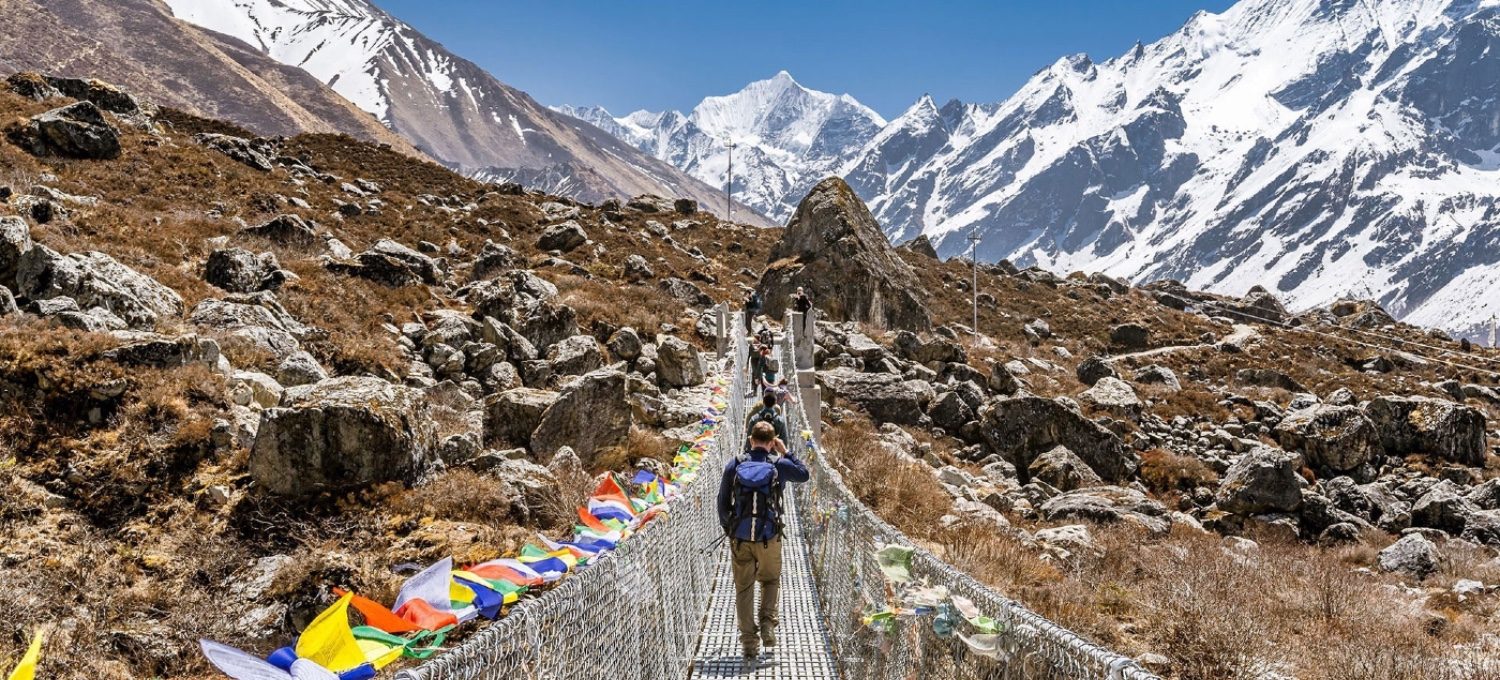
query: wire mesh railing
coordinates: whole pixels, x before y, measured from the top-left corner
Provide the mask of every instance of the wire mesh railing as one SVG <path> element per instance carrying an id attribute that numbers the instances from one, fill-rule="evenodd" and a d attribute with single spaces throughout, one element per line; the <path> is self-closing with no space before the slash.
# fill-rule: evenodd
<path id="1" fill-rule="evenodd" d="M 788 432 L 800 433 L 789 445 L 807 464 L 812 474 L 811 482 L 793 487 L 792 495 L 801 517 L 832 650 L 844 679 L 1022 679 L 1045 678 L 1143 680 L 1156 678 L 1132 659 L 1099 647 L 1003 596 L 920 547 L 858 500 L 826 457 L 816 450 L 801 399 L 787 408 Z M 873 626 L 868 624 L 867 614 L 888 607 L 894 593 L 877 559 L 878 550 L 892 544 L 909 547 L 911 580 L 946 594 L 954 601 L 964 600 L 986 618 L 984 631 L 962 631 L 958 616 L 948 616 L 947 625 L 936 622 L 946 604 L 934 603 L 927 615 L 892 616 Z M 796 367 L 793 316 L 788 316 L 779 359 L 783 368 Z"/>
<path id="2" fill-rule="evenodd" d="M 721 369 L 732 374 L 729 398 L 712 451 L 702 459 L 699 477 L 669 504 L 669 513 L 645 526 L 640 533 L 536 599 L 520 603 L 509 614 L 456 647 L 415 668 L 398 673 L 397 680 L 480 680 L 608 678 L 612 680 L 655 680 L 685 677 L 691 665 L 721 552 L 710 548 L 722 533 L 714 508 L 722 465 L 741 448 L 744 439 L 747 345 L 743 333 L 736 332 L 732 355 Z M 738 317 L 731 328 L 740 329 Z"/>

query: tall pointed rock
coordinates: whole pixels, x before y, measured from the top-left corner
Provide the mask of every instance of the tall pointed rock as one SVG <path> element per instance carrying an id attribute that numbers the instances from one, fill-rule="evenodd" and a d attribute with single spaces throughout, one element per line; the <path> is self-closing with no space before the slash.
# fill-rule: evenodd
<path id="1" fill-rule="evenodd" d="M 757 286 L 765 301 L 765 313 L 776 316 L 783 313 L 797 287 L 806 288 L 824 319 L 859 321 L 890 329 L 925 330 L 932 324 L 916 274 L 895 252 L 869 210 L 845 181 L 833 176 L 818 183 L 801 202 L 778 243 L 773 247 L 768 266 Z"/>

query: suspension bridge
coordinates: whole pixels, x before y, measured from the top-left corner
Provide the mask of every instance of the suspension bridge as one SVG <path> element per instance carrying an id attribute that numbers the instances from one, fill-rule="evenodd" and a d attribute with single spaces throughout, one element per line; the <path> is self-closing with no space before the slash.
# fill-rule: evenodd
<path id="1" fill-rule="evenodd" d="M 714 509 L 720 475 L 703 473 L 671 506 L 668 516 L 535 600 L 528 601 L 459 646 L 397 676 L 398 680 L 571 679 L 651 680 L 675 678 L 839 679 L 1052 679 L 1148 680 L 1156 678 L 1133 660 L 1100 647 L 1030 611 L 921 548 L 860 503 L 818 447 L 819 423 L 807 416 L 804 397 L 787 408 L 788 448 L 810 467 L 811 481 L 789 487 L 777 646 L 751 662 L 740 656 L 728 557 Z M 946 603 L 869 626 L 866 614 L 892 600 L 892 589 L 876 554 L 889 544 L 910 548 L 910 579 L 978 614 L 979 630 L 964 621 L 935 626 L 933 618 L 954 614 Z M 815 324 L 790 311 L 775 352 L 782 370 L 808 394 L 814 389 L 811 338 L 794 332 Z M 731 395 L 746 394 L 748 350 L 741 319 L 720 311 L 720 338 L 719 361 L 732 377 Z M 744 445 L 747 403 L 734 397 L 725 415 L 724 430 L 702 469 L 715 472 Z"/>

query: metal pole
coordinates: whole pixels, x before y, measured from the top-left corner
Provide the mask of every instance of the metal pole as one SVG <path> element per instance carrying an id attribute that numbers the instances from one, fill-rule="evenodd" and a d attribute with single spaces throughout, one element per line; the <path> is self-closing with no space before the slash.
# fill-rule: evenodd
<path id="1" fill-rule="evenodd" d="M 972 332 L 976 337 L 979 333 L 977 294 L 978 296 L 977 262 L 977 246 L 981 240 L 976 226 L 972 231 L 968 239 L 971 244 L 972 288 L 971 292 L 973 301 L 973 319 Z"/>
<path id="2" fill-rule="evenodd" d="M 725 190 L 726 196 L 726 213 L 731 220 L 734 214 L 734 210 L 732 198 L 733 164 L 733 150 L 736 145 L 732 141 L 728 143 L 728 165 L 726 186 Z"/>

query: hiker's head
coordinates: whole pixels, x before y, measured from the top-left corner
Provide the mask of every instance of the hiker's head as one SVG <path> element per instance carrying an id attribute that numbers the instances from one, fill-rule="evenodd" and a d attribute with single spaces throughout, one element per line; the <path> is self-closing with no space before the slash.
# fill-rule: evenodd
<path id="1" fill-rule="evenodd" d="M 804 288 L 799 286 L 796 290 L 796 294 L 800 296 L 804 294 Z"/>
<path id="2" fill-rule="evenodd" d="M 762 421 L 756 423 L 752 428 L 750 434 L 750 439 L 753 444 L 762 445 L 769 445 L 776 439 L 776 433 L 773 425 L 768 422 Z"/>
<path id="3" fill-rule="evenodd" d="M 776 404 L 776 396 L 774 392 L 769 392 L 769 391 L 763 394 L 762 403 L 764 407 L 774 407 Z"/>

